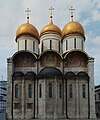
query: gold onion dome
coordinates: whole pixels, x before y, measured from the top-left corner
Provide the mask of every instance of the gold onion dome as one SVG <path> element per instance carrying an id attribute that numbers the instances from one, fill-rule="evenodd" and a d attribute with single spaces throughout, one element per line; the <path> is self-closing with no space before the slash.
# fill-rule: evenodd
<path id="1" fill-rule="evenodd" d="M 70 22 L 64 26 L 63 30 L 62 31 L 62 37 L 65 38 L 63 37 L 67 36 L 74 34 L 77 34 L 82 36 L 85 37 L 85 33 L 83 28 L 81 24 L 77 22 L 73 21 Z"/>
<path id="2" fill-rule="evenodd" d="M 50 23 L 44 27 L 43 28 L 40 33 L 40 37 L 41 36 L 45 34 L 52 32 L 53 33 L 59 34 L 61 37 L 61 31 L 59 27 L 53 24 L 52 17 L 50 20 Z"/>
<path id="3" fill-rule="evenodd" d="M 24 24 L 23 24 L 20 26 L 19 27 L 17 30 L 16 35 L 16 39 L 22 35 L 29 35 L 34 37 L 38 39 L 39 41 L 39 35 L 38 31 L 33 25 L 28 22 Z"/>

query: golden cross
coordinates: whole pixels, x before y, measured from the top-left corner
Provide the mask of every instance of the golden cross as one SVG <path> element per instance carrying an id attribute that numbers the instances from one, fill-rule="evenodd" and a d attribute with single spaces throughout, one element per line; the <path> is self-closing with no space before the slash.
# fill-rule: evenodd
<path id="1" fill-rule="evenodd" d="M 71 12 L 71 19 L 73 22 L 73 16 L 74 12 L 72 11 L 76 10 L 71 6 L 71 8 L 69 9 Z"/>
<path id="2" fill-rule="evenodd" d="M 27 22 L 29 22 L 29 15 L 31 14 L 29 14 L 31 11 L 28 7 L 25 12 L 26 12 Z"/>
<path id="3" fill-rule="evenodd" d="M 51 6 L 49 9 L 50 13 L 50 18 L 52 18 L 52 11 L 55 9 Z"/>

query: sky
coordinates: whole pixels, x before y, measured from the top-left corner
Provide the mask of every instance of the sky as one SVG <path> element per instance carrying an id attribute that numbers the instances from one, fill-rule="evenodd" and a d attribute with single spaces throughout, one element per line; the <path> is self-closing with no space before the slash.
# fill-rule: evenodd
<path id="1" fill-rule="evenodd" d="M 25 12 L 26 8 L 30 8 L 31 9 L 30 18 L 30 23 L 34 25 L 38 30 L 40 32 L 43 27 L 49 23 L 49 9 L 51 5 L 54 9 L 53 14 L 53 19 L 54 23 L 62 29 L 63 29 L 64 25 L 67 24 L 70 20 L 70 14 L 69 9 L 72 5 L 75 9 L 74 14 L 74 21 L 80 22 L 84 28 L 86 37 L 85 46 L 85 51 L 91 56 L 95 58 L 94 67 L 94 79 L 95 85 L 99 85 L 100 83 L 100 36 L 100 0 L 0 0 L 0 79 L 8 80 L 7 79 L 7 58 L 11 57 L 17 50 L 16 42 L 15 41 L 16 35 L 16 31 L 20 25 L 26 22 L 26 16 Z"/>

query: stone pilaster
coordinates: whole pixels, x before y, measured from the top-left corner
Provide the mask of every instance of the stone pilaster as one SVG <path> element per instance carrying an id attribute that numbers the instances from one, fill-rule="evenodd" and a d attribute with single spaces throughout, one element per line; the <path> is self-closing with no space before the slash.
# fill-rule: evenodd
<path id="1" fill-rule="evenodd" d="M 66 109 L 67 100 L 67 96 L 66 89 L 67 85 L 66 82 L 67 82 L 64 78 L 64 83 L 63 88 L 64 86 L 63 90 L 64 88 L 63 92 L 65 93 L 63 93 L 64 97 L 63 95 L 64 99 L 63 97 L 64 101 L 63 103 L 64 105 L 64 118 L 68 117 L 66 115 L 67 107 Z"/>
<path id="2" fill-rule="evenodd" d="M 7 118 L 10 119 L 12 118 L 12 81 L 13 67 L 13 61 L 10 59 L 8 59 L 7 62 L 7 77 L 8 75 L 7 80 L 7 101 L 6 108 Z"/>
<path id="3" fill-rule="evenodd" d="M 35 118 L 38 118 L 38 79 L 36 79 L 35 84 Z"/>
<path id="4" fill-rule="evenodd" d="M 89 81 L 89 85 L 90 99 L 90 118 L 96 118 L 95 109 L 95 100 L 94 87 L 94 60 L 92 57 L 90 60 L 89 58 L 88 65 L 88 74 L 90 78 Z"/>
<path id="5" fill-rule="evenodd" d="M 57 100 L 58 95 L 58 91 L 57 78 L 55 78 L 55 82 L 54 91 L 55 96 L 53 97 L 55 97 L 54 102 L 54 119 L 57 119 L 57 116 L 58 106 L 57 102 L 58 104 L 58 98 Z"/>
<path id="6" fill-rule="evenodd" d="M 21 100 L 22 112 L 21 118 L 24 119 L 25 117 L 25 87 L 24 89 L 25 85 L 25 81 L 23 77 L 22 82 L 22 88 L 21 92 L 22 90 L 21 97 L 22 97 Z"/>
<path id="7" fill-rule="evenodd" d="M 35 90 L 35 107 L 34 105 L 35 109 L 35 118 L 38 118 L 38 79 L 39 78 L 35 79 L 35 86 L 34 84 Z M 39 63 L 38 60 L 36 66 L 37 70 L 36 74 L 38 75 L 39 71 Z"/>
<path id="8" fill-rule="evenodd" d="M 47 102 L 46 104 L 47 98 L 46 99 L 47 93 L 47 83 L 46 85 L 47 82 L 45 78 L 44 81 L 44 93 L 45 91 L 44 100 L 44 118 L 47 118 L 47 110 L 46 112 Z"/>
<path id="9" fill-rule="evenodd" d="M 75 106 L 76 104 L 75 108 L 76 110 L 76 114 L 75 118 L 79 118 L 79 85 L 77 84 L 79 84 L 77 79 L 76 78 L 76 83 L 75 87 L 76 95 L 75 93 L 76 97 L 75 95 L 76 99 L 75 97 L 76 101 L 75 99 L 76 103 Z"/>

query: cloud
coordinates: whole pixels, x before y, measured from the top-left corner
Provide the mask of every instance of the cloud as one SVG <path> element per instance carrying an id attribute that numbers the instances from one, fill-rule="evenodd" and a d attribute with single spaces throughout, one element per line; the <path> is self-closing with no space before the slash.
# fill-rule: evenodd
<path id="1" fill-rule="evenodd" d="M 100 79 L 99 75 L 100 73 L 100 36 L 94 36 L 91 31 L 89 35 L 88 33 L 88 39 L 86 41 L 86 51 L 88 51 L 90 56 L 93 56 L 95 58 L 94 63 L 94 81 L 95 79 L 94 83 L 95 81 L 95 85 L 99 85 L 100 83 L 99 79 Z"/>
<path id="2" fill-rule="evenodd" d="M 16 47 L 15 38 L 17 28 L 22 24 L 26 22 L 26 19 L 25 10 L 28 6 L 31 10 L 31 15 L 30 20 L 33 25 L 40 31 L 42 28 L 43 27 L 49 23 L 49 10 L 48 10 L 51 5 L 54 7 L 53 15 L 53 19 L 54 23 L 60 27 L 62 29 L 66 23 L 67 24 L 70 20 L 70 15 L 69 8 L 72 6 L 74 6 L 75 10 L 74 15 L 74 20 L 78 21 L 78 22 L 82 23 L 83 27 L 85 27 L 86 36 L 87 38 L 85 42 L 86 42 L 86 51 L 89 52 L 90 56 L 94 56 L 95 58 L 95 80 L 96 78 L 95 84 L 100 84 L 97 79 L 97 76 L 99 80 L 100 79 L 99 75 L 100 71 L 100 63 L 99 65 L 100 56 L 99 58 L 100 52 L 100 48 L 99 50 L 100 42 L 100 38 L 99 33 L 100 35 L 100 30 L 98 30 L 100 25 L 100 2 L 97 0 L 55 0 L 30 0 L 2 0 L 4 1 L 0 1 L 0 44 L 0 75 L 1 77 L 3 73 L 5 77 L 3 78 L 7 79 L 6 70 L 7 72 L 6 63 L 6 58 L 11 57 L 14 52 L 16 51 Z M 96 26 L 94 25 L 97 24 Z"/>
<path id="3" fill-rule="evenodd" d="M 92 12 L 92 16 L 91 16 L 93 21 L 100 21 L 100 10 L 96 10 Z"/>

